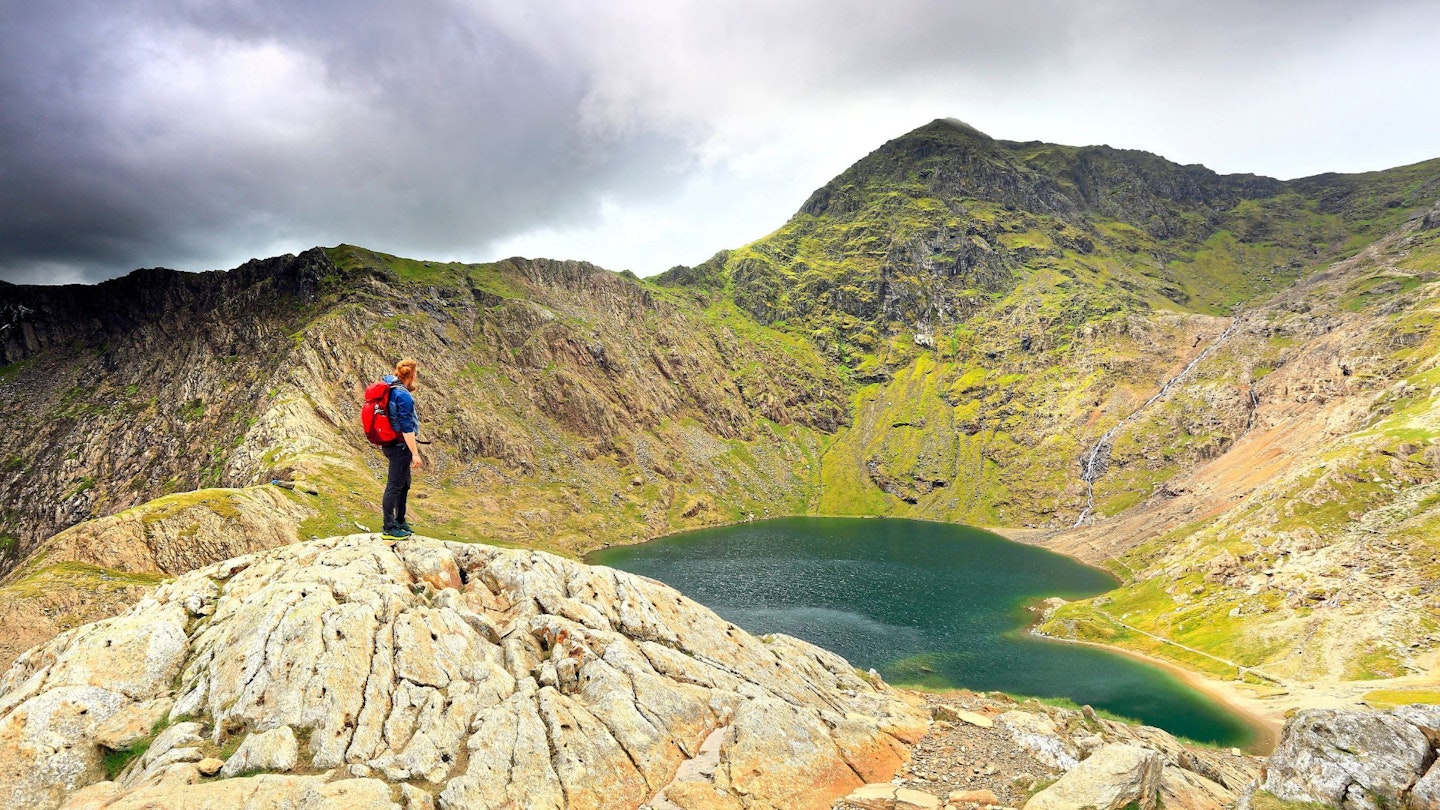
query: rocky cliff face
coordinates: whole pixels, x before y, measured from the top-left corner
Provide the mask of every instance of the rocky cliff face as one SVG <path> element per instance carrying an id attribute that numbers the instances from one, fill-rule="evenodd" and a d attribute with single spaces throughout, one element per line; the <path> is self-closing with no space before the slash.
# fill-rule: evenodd
<path id="1" fill-rule="evenodd" d="M 80 520 L 111 513 L 167 493 L 222 482 L 224 459 L 244 434 L 270 379 L 290 347 L 289 335 L 319 298 L 323 276 L 334 268 L 318 249 L 299 256 L 251 262 L 229 273 L 186 274 L 150 269 L 92 287 L 9 287 L 0 314 L 0 340 L 6 364 L 0 368 L 0 411 L 8 427 L 0 439 L 0 477 L 5 495 L 0 517 L 0 571 L 9 569 L 42 539 Z"/>
<path id="2" fill-rule="evenodd" d="M 0 520 L 8 568 L 51 533 L 85 518 L 108 514 L 173 491 L 309 475 L 319 515 L 309 533 L 330 534 L 373 519 L 378 456 L 357 435 L 359 389 L 408 354 L 424 359 L 420 412 L 436 464 L 420 512 L 437 533 L 475 526 L 470 536 L 561 545 L 646 538 L 673 528 L 766 513 L 803 511 L 814 487 L 811 463 L 821 436 L 847 419 L 839 377 L 805 343 L 758 326 L 733 308 L 660 292 L 585 264 L 513 261 L 489 266 L 437 266 L 346 248 L 320 251 L 248 265 L 229 278 L 146 271 L 93 290 L 18 288 L 8 328 L 11 363 L 0 372 L 6 422 L 16 428 L 0 437 L 6 505 Z M 116 302 L 114 316 L 101 317 L 110 298 Z"/>
<path id="3" fill-rule="evenodd" d="M 1386 712 L 1319 710 L 1299 714 L 1287 724 L 1280 746 L 1265 762 L 1259 784 L 1251 788 L 1241 805 L 1247 809 L 1273 805 L 1275 798 L 1288 803 L 1284 807 L 1320 807 L 1341 810 L 1367 810 L 1391 807 L 1422 809 L 1440 807 L 1440 771 L 1433 767 L 1437 759 L 1436 742 L 1440 729 L 1440 710 L 1430 705 L 1408 705 Z"/>
<path id="4" fill-rule="evenodd" d="M 0 782 L 7 807 L 216 807 L 221 802 L 271 806 L 303 800 L 317 807 L 387 806 L 403 797 L 407 807 L 633 808 L 668 793 L 678 798 L 706 794 L 733 807 L 819 807 L 865 782 L 887 779 L 926 729 L 927 715 L 878 682 L 866 679 L 834 655 L 786 636 L 754 638 L 663 585 L 605 568 L 591 568 L 538 552 L 419 540 L 392 547 L 370 534 L 293 545 L 227 561 L 178 577 L 120 617 L 72 630 L 22 656 L 0 682 Z"/>

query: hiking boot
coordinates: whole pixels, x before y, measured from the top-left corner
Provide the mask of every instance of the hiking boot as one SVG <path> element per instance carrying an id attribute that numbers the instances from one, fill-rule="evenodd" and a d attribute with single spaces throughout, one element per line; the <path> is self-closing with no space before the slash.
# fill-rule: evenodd
<path id="1" fill-rule="evenodd" d="M 413 535 L 414 532 L 402 526 L 384 530 L 382 534 L 382 539 L 395 541 L 407 539 Z"/>
<path id="2" fill-rule="evenodd" d="M 406 521 L 403 520 L 398 523 L 398 527 L 409 533 L 414 534 L 414 528 Z"/>

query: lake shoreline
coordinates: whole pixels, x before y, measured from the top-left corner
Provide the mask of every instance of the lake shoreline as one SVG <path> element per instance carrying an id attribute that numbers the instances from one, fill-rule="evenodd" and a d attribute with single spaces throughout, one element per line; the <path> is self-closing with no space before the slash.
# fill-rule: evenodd
<path id="1" fill-rule="evenodd" d="M 1188 668 L 1179 663 L 1116 645 L 1052 637 L 1034 632 L 1032 628 L 1025 631 L 1040 639 L 1085 645 L 1116 653 L 1163 670 L 1237 718 L 1257 735 L 1248 748 L 1258 751 L 1274 749 L 1289 714 L 1310 709 L 1335 708 L 1351 709 L 1365 705 L 1364 696 L 1371 691 L 1386 689 L 1440 689 L 1440 654 L 1432 655 L 1426 672 L 1395 678 L 1360 682 L 1331 680 L 1289 682 L 1283 687 L 1265 687 L 1216 678 Z M 976 526 L 932 518 L 882 515 L 827 515 L 807 513 L 794 515 L 775 516 L 696 527 L 631 543 L 622 543 L 593 549 L 582 556 L 593 565 L 595 555 L 608 549 L 643 545 L 675 536 L 792 518 L 832 518 L 881 521 L 896 520 L 972 528 L 1019 544 L 1041 548 L 1090 568 L 1114 575 L 1077 555 L 1054 549 L 1046 541 L 1064 529 L 1046 529 L 999 526 Z"/>
<path id="2" fill-rule="evenodd" d="M 1276 745 L 1288 718 L 1298 712 L 1316 709 L 1352 709 L 1371 706 L 1365 699 L 1368 693 L 1385 690 L 1406 691 L 1440 689 L 1440 652 L 1427 656 L 1426 671 L 1391 678 L 1362 681 L 1350 681 L 1334 679 L 1288 681 L 1282 686 L 1265 686 L 1219 678 L 1191 669 L 1180 663 L 1121 646 L 1090 641 L 1060 638 L 1035 632 L 1033 624 L 1029 631 L 1037 638 L 1091 646 L 1121 654 L 1167 670 L 1196 690 L 1238 716 L 1271 739 L 1270 749 Z M 1094 563 L 1074 554 L 1052 548 L 1047 541 L 1065 530 L 1004 527 L 982 527 L 1013 542 L 1040 547 L 1093 567 Z"/>
<path id="3" fill-rule="evenodd" d="M 989 529 L 942 521 L 883 517 L 821 517 L 805 515 L 756 521 L 679 533 L 651 543 L 616 547 L 587 555 L 586 562 L 616 567 L 667 582 L 703 604 L 774 613 L 765 620 L 733 614 L 728 618 L 753 632 L 786 632 L 806 639 L 855 661 L 890 661 L 922 653 L 952 653 L 951 640 L 987 627 L 963 652 L 984 662 L 1022 662 L 1026 676 L 994 687 L 1026 694 L 1077 694 L 1086 703 L 1194 738 L 1241 745 L 1273 737 L 1266 727 L 1162 667 L 1090 652 L 1073 659 L 1064 650 L 1011 650 L 1002 638 L 1025 628 L 1026 621 L 1013 615 L 1024 603 L 1058 593 L 1077 598 L 1109 591 L 1119 583 L 1114 574 L 1070 556 L 1013 540 Z M 961 672 L 935 664 L 949 683 L 965 682 L 967 674 L 990 680 L 1000 677 L 972 659 Z M 1044 659 L 1063 655 L 1073 669 L 1060 673 Z M 1094 681 L 1094 688 L 1078 688 L 1071 682 L 1083 672 Z M 1135 696 L 1111 686 L 1118 679 L 1139 690 Z M 814 567 L 809 561 L 833 558 L 850 562 Z M 921 615 L 910 616 L 911 602 L 925 602 Z M 768 560 L 760 568 L 741 561 L 754 559 Z M 770 581 L 786 565 L 791 573 Z"/>
<path id="4" fill-rule="evenodd" d="M 1265 702 L 1246 686 L 1235 682 L 1216 679 L 1185 668 L 1173 662 L 1133 650 L 1097 642 L 1060 638 L 1037 632 L 1033 628 L 1026 631 L 1041 640 L 1087 646 L 1119 654 L 1164 670 L 1240 719 L 1256 734 L 1255 739 L 1243 748 L 1252 753 L 1268 754 L 1277 746 L 1285 723 L 1288 706 Z"/>

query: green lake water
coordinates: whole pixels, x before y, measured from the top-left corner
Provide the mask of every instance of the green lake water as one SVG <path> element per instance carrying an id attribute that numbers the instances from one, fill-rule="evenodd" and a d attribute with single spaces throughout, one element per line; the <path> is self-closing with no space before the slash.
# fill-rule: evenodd
<path id="1" fill-rule="evenodd" d="M 958 525 L 894 519 L 803 518 L 779 519 L 690 532 L 640 545 L 610 548 L 591 555 L 587 560 L 663 581 L 752 633 L 783 632 L 842 654 L 853 666 L 876 669 L 891 683 L 1005 692 L 1040 697 L 1062 697 L 1147 723 L 1198 741 L 1243 746 L 1251 742 L 1253 731 L 1241 720 L 1161 668 L 1101 649 L 1040 639 L 1024 632 L 1032 617 L 1025 607 L 1044 597 L 1082 598 L 1103 593 L 1117 584 L 1109 574 L 1039 548 L 1012 542 L 986 531 Z"/>

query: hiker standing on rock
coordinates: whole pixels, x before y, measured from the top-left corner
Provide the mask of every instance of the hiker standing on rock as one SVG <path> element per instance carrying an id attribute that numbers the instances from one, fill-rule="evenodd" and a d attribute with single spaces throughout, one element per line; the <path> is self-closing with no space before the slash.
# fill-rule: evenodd
<path id="1" fill-rule="evenodd" d="M 390 386 L 391 391 L 388 406 L 388 415 L 394 431 L 400 435 L 400 440 L 381 446 L 382 451 L 388 459 L 388 473 L 382 504 L 384 522 L 383 535 L 385 539 L 404 539 L 414 534 L 407 520 L 407 500 L 411 482 L 411 469 L 422 469 L 424 463 L 416 441 L 418 425 L 412 393 L 416 386 L 417 360 L 406 358 L 396 365 L 394 375 L 387 375 L 381 379 Z"/>

